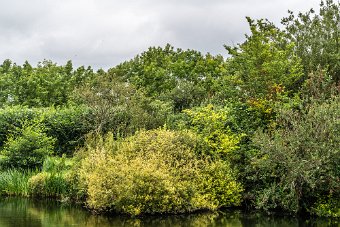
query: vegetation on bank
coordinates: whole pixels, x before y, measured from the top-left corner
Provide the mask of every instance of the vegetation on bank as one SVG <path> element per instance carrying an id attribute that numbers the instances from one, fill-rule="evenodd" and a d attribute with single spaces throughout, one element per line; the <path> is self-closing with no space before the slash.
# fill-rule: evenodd
<path id="1" fill-rule="evenodd" d="M 137 215 L 141 213 L 181 213 L 204 209 L 214 210 L 223 206 L 240 206 L 242 187 L 237 181 L 229 165 L 221 160 L 214 160 L 209 156 L 198 154 L 201 143 L 195 134 L 187 132 L 180 132 L 158 129 L 159 130 L 142 131 L 133 136 L 121 141 L 114 140 L 111 133 L 104 139 L 97 139 L 94 143 L 95 147 L 89 146 L 85 150 L 81 151 L 86 157 L 81 161 L 78 174 L 83 190 L 87 192 L 87 200 L 90 208 L 98 210 L 113 209 L 111 210 Z"/>
<path id="2" fill-rule="evenodd" d="M 169 45 L 163 47 L 152 47 L 134 58 L 106 71 L 82 67 L 74 69 L 70 61 L 63 67 L 46 60 L 34 68 L 27 62 L 20 66 L 6 59 L 0 66 L 0 195 L 14 195 L 57 198 L 61 200 L 81 202 L 90 209 L 102 212 L 120 212 L 135 215 L 150 213 L 179 213 L 239 206 L 271 212 L 278 210 L 294 214 L 307 213 L 321 216 L 340 217 L 340 118 L 340 26 L 340 5 L 330 0 L 321 2 L 319 13 L 312 11 L 296 15 L 290 12 L 288 17 L 281 20 L 284 28 L 280 29 L 267 20 L 254 20 L 247 18 L 250 28 L 245 42 L 233 47 L 225 46 L 231 57 L 225 59 L 221 56 L 204 55 L 197 51 L 176 49 Z"/>

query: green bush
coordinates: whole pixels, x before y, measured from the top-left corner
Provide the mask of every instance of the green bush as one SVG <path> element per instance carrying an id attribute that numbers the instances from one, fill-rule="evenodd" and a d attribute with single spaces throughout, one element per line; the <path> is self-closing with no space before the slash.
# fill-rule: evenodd
<path id="1" fill-rule="evenodd" d="M 329 198 L 318 198 L 318 200 L 316 204 L 312 207 L 311 212 L 319 216 L 330 217 L 335 217 L 340 218 L 340 199 L 330 196 L 327 197 Z"/>
<path id="2" fill-rule="evenodd" d="M 53 153 L 53 147 L 56 140 L 51 137 L 47 136 L 41 126 L 25 124 L 22 128 L 19 128 L 11 134 L 9 135 L 7 140 L 1 153 L 4 157 L 2 161 L 2 165 L 6 167 L 17 168 L 22 168 L 27 169 L 38 168 L 42 167 L 43 162 L 45 158 Z"/>
<path id="3" fill-rule="evenodd" d="M 32 109 L 21 106 L 12 106 L 14 107 L 10 107 L 2 108 L 0 110 L 0 147 L 2 147 L 6 141 L 7 139 L 8 134 L 13 130 L 18 127 L 22 127 L 22 123 L 25 121 L 31 121 L 43 112 L 43 109 Z"/>
<path id="4" fill-rule="evenodd" d="M 74 164 L 72 159 L 68 158 L 64 155 L 63 157 L 47 157 L 44 161 L 42 169 L 43 171 L 33 176 L 28 180 L 29 190 L 30 195 L 36 197 L 49 197 L 67 199 L 71 198 L 71 193 L 73 188 L 71 174 L 72 168 Z"/>
<path id="5" fill-rule="evenodd" d="M 84 139 L 84 135 L 88 133 L 92 129 L 90 125 L 85 124 L 85 119 L 89 114 L 89 109 L 83 106 L 78 106 L 76 107 L 72 106 L 60 108 L 48 107 L 50 108 L 31 108 L 20 106 L 13 106 L 0 109 L 0 148 L 3 147 L 10 133 L 18 128 L 22 128 L 24 122 L 39 122 L 44 128 L 47 135 L 56 139 L 54 146 L 54 153 L 60 155 L 65 153 L 69 155 L 72 154 L 76 147 L 82 145 Z"/>
<path id="6" fill-rule="evenodd" d="M 236 182 L 228 164 L 219 160 L 213 160 L 204 156 L 198 156 L 196 149 L 199 142 L 194 134 L 186 132 L 177 132 L 164 130 L 140 131 L 134 136 L 118 142 L 113 139 L 112 135 L 104 139 L 93 139 L 88 141 L 87 148 L 78 154 L 83 158 L 78 171 L 80 183 L 87 194 L 87 203 L 90 208 L 101 211 L 114 211 L 137 215 L 144 213 L 181 213 L 204 209 L 214 210 L 223 206 L 240 205 L 242 187 Z"/>
<path id="7" fill-rule="evenodd" d="M 46 129 L 46 133 L 56 139 L 55 148 L 55 153 L 61 156 L 63 154 L 72 155 L 74 151 L 77 147 L 82 145 L 84 141 L 84 135 L 94 128 L 90 125 L 85 124 L 85 120 L 90 114 L 90 109 L 84 106 L 70 106 L 63 108 L 55 108 L 51 107 L 45 110 L 42 116 L 42 122 Z"/>
<path id="8" fill-rule="evenodd" d="M 243 135 L 238 135 L 232 132 L 230 128 L 226 123 L 228 119 L 230 110 L 226 108 L 225 109 L 214 106 L 210 104 L 208 106 L 182 111 L 190 117 L 190 128 L 195 132 L 202 137 L 203 141 L 207 144 L 210 154 L 214 155 L 218 155 L 223 158 L 230 155 L 233 151 L 239 148 L 239 143 Z"/>
<path id="9" fill-rule="evenodd" d="M 141 129 L 154 129 L 164 125 L 168 114 L 172 112 L 172 107 L 171 103 L 153 99 L 145 96 L 144 92 L 141 90 L 137 90 L 132 84 L 120 81 L 116 77 L 111 78 L 106 75 L 98 76 L 98 77 L 90 83 L 80 87 L 76 90 L 73 98 L 75 103 L 86 105 L 88 108 L 88 113 L 85 118 L 83 123 L 98 133 L 104 134 L 110 131 L 114 133 L 116 137 L 124 137 L 132 135 L 137 131 Z"/>
<path id="10" fill-rule="evenodd" d="M 282 209 L 286 211 L 294 213 L 307 211 L 316 204 L 319 199 L 324 197 L 331 196 L 335 199 L 340 199 L 340 188 L 339 183 L 340 175 L 340 171 L 339 167 L 340 159 L 339 149 L 340 141 L 339 133 L 340 129 L 340 99 L 336 98 L 323 103 L 313 102 L 303 111 L 284 110 L 280 112 L 277 122 L 279 127 L 277 130 L 269 132 L 257 132 L 254 138 L 254 144 L 258 150 L 254 154 L 251 160 L 251 165 L 248 169 L 248 177 L 252 185 L 248 187 L 251 188 L 253 201 L 257 207 L 267 210 L 274 209 Z"/>
<path id="11" fill-rule="evenodd" d="M 65 158 L 67 157 L 64 155 L 61 157 L 48 157 L 44 160 L 43 164 L 42 171 L 52 173 L 59 173 L 66 172 L 72 169 L 74 163 L 73 159 L 69 158 Z"/>

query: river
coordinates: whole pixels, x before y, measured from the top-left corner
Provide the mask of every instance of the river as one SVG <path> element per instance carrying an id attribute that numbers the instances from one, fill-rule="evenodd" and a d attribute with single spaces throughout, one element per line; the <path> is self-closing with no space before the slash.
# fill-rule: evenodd
<path id="1" fill-rule="evenodd" d="M 180 215 L 148 216 L 134 218 L 122 215 L 112 215 L 108 216 L 91 214 L 91 213 L 79 206 L 65 204 L 49 200 L 40 200 L 8 197 L 10 198 L 0 198 L 0 227 L 51 227 L 56 226 L 60 227 L 65 226 L 93 227 L 122 226 L 143 226 L 147 227 L 151 226 L 160 227 L 178 227 L 182 226 L 189 227 L 211 226 L 215 227 L 224 226 L 236 227 L 245 226 L 266 226 L 270 227 L 309 226 L 340 226 L 337 220 L 317 218 L 302 218 L 280 215 L 273 215 L 269 216 L 258 212 L 251 213 L 247 213 L 240 211 L 230 210 L 226 210 L 213 213 L 200 213 Z"/>

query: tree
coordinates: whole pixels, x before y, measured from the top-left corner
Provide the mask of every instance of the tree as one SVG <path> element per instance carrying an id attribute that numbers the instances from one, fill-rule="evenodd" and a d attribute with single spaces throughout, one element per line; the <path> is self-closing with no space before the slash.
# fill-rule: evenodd
<path id="1" fill-rule="evenodd" d="M 5 60 L 3 64 L 0 67 L 0 106 L 9 105 L 24 105 L 30 107 L 47 107 L 52 105 L 57 106 L 62 106 L 67 104 L 71 94 L 74 89 L 94 77 L 93 71 L 90 67 L 86 69 L 83 67 L 73 70 L 72 62 L 69 60 L 65 66 L 61 66 L 46 60 L 38 64 L 37 67 L 33 67 L 26 61 L 22 66 L 14 64 L 9 60 Z"/>
<path id="2" fill-rule="evenodd" d="M 264 98 L 269 96 L 275 86 L 279 85 L 288 90 L 292 90 L 296 89 L 296 84 L 302 75 L 302 68 L 299 57 L 294 54 L 294 44 L 287 41 L 284 33 L 267 20 L 259 20 L 255 21 L 247 17 L 251 32 L 251 35 L 246 35 L 246 41 L 236 47 L 224 46 L 232 57 L 228 59 L 228 69 L 231 76 L 226 78 L 234 86 L 239 90 L 239 95 L 243 98 L 247 99 L 252 98 Z"/>
<path id="3" fill-rule="evenodd" d="M 340 3 L 335 3 L 331 0 L 324 1 L 321 1 L 319 15 L 312 9 L 305 13 L 299 13 L 296 17 L 292 11 L 289 11 L 289 16 L 283 19 L 282 22 L 285 27 L 285 31 L 288 36 L 290 41 L 295 43 L 294 52 L 301 58 L 304 69 L 305 77 L 307 77 L 310 72 L 315 71 L 321 66 L 321 68 L 326 69 L 337 83 L 340 79 Z"/>
<path id="4" fill-rule="evenodd" d="M 125 81 L 129 82 L 134 85 L 138 89 L 143 89 L 147 96 L 166 101 L 172 102 L 174 107 L 174 111 L 178 112 L 183 109 L 198 105 L 206 99 L 211 98 L 216 91 L 214 85 L 215 80 L 223 75 L 225 71 L 225 63 L 222 56 L 213 56 L 209 54 L 203 56 L 200 52 L 193 50 L 189 50 L 175 49 L 168 44 L 164 48 L 158 47 L 152 47 L 147 50 L 130 61 L 125 62 L 109 70 L 109 74 L 121 78 Z"/>
<path id="5" fill-rule="evenodd" d="M 339 135 L 340 125 L 339 115 L 340 111 L 340 101 L 339 97 L 335 97 L 324 102 L 325 103 L 312 102 L 302 110 L 297 111 L 284 109 L 280 111 L 277 120 L 279 127 L 275 131 L 267 132 L 258 131 L 253 139 L 254 145 L 258 148 L 257 152 L 252 152 L 253 156 L 250 164 L 247 168 L 250 172 L 245 176 L 253 182 L 250 192 L 256 206 L 265 210 L 272 209 L 282 209 L 294 213 L 307 211 L 319 201 L 327 198 L 331 199 L 330 204 L 339 200 L 340 184 L 340 171 L 339 166 L 340 158 L 339 151 L 340 139 Z M 339 211 L 339 201 L 333 209 Z"/>
<path id="6" fill-rule="evenodd" d="M 105 73 L 101 75 L 97 74 L 96 78 L 90 82 L 76 89 L 73 97 L 73 101 L 78 104 L 83 104 L 90 108 L 91 114 L 87 116 L 86 123 L 90 128 L 94 128 L 95 132 L 101 134 L 112 130 L 116 136 L 126 136 L 133 133 L 137 130 L 142 128 L 149 129 L 156 128 L 165 124 L 165 120 L 170 110 L 169 104 L 158 100 L 153 100 L 145 96 L 141 90 L 137 90 L 132 84 L 121 81 L 120 78 L 115 77 L 111 77 Z"/>
<path id="7" fill-rule="evenodd" d="M 14 101 L 14 89 L 15 85 L 11 72 L 12 67 L 12 62 L 9 60 L 5 60 L 1 66 L 0 64 L 0 107 L 1 107 L 7 103 L 10 103 Z"/>

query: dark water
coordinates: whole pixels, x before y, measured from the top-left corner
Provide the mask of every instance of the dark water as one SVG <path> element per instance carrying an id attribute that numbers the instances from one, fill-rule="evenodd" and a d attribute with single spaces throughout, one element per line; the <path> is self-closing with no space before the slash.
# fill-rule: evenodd
<path id="1" fill-rule="evenodd" d="M 149 216 L 137 218 L 132 218 L 125 216 L 118 215 L 109 217 L 105 216 L 94 215 L 79 207 L 62 204 L 52 201 L 42 201 L 29 199 L 15 198 L 0 198 L 0 227 L 19 227 L 23 226 L 36 227 L 71 226 L 88 227 L 96 226 L 100 227 L 113 226 L 152 226 L 159 227 L 172 226 L 170 227 L 189 226 L 195 227 L 206 226 L 228 226 L 232 227 L 245 226 L 259 226 L 278 227 L 301 226 L 339 226 L 339 221 L 328 219 L 306 219 L 283 216 L 268 216 L 257 213 L 244 213 L 240 211 L 221 211 L 214 213 L 203 213 L 184 215 L 160 216 Z"/>

